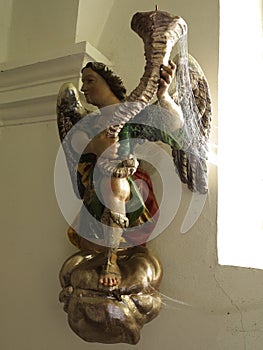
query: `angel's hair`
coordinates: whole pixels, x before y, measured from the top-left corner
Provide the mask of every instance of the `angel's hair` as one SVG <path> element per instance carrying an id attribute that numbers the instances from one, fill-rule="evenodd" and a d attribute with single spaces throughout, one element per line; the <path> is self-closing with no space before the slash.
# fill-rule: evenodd
<path id="1" fill-rule="evenodd" d="M 122 79 L 117 75 L 108 67 L 104 64 L 100 62 L 88 62 L 85 67 L 82 68 L 81 73 L 83 73 L 84 68 L 90 68 L 97 73 L 105 80 L 116 97 L 121 101 L 125 99 L 126 95 L 126 88 L 124 87 Z"/>

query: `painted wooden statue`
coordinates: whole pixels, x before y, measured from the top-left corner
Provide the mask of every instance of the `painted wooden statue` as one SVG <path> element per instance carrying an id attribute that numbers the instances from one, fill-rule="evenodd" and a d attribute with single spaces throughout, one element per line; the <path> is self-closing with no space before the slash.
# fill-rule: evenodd
<path id="1" fill-rule="evenodd" d="M 161 141 L 171 147 L 175 168 L 182 182 L 187 184 L 190 190 L 207 193 L 207 180 L 206 157 L 211 115 L 211 103 L 206 79 L 199 65 L 187 52 L 186 37 L 187 27 L 183 19 L 165 12 L 157 11 L 135 14 L 132 20 L 132 29 L 144 40 L 146 63 L 145 71 L 137 88 L 128 96 L 120 78 L 102 63 L 90 62 L 81 70 L 83 84 L 81 89 L 88 103 L 98 107 L 98 111 L 90 113 L 81 105 L 78 92 L 70 82 L 62 86 L 58 96 L 57 110 L 59 134 L 66 157 L 75 194 L 84 202 L 79 215 L 69 228 L 68 233 L 70 240 L 79 250 L 76 254 L 69 258 L 62 267 L 60 274 L 62 289 L 60 299 L 67 313 L 70 326 L 84 340 L 92 342 L 113 343 L 123 342 L 135 344 L 139 341 L 141 327 L 158 315 L 161 307 L 161 299 L 158 290 L 161 281 L 162 271 L 160 263 L 145 246 L 155 227 L 159 217 L 159 210 L 150 177 L 134 153 L 136 142 Z M 171 50 L 176 43 L 179 47 L 175 61 L 170 60 Z M 155 95 L 158 102 L 150 104 Z M 174 86 L 173 92 L 169 89 L 172 82 Z"/>

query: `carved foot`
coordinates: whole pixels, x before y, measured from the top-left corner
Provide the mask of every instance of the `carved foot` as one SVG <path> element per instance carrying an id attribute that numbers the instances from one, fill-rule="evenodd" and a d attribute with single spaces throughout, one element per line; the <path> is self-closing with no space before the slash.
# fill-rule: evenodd
<path id="1" fill-rule="evenodd" d="M 99 283 L 101 286 L 109 288 L 111 290 L 118 288 L 119 285 L 121 281 L 121 273 L 119 267 L 117 263 L 117 255 L 114 253 L 110 253 L 110 255 L 107 259 L 106 265 L 103 269 L 100 275 L 99 279 Z"/>

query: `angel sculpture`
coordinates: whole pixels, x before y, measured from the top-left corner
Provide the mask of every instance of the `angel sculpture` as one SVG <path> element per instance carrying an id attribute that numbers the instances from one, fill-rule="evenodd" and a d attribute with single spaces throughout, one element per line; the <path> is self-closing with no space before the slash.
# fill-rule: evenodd
<path id="1" fill-rule="evenodd" d="M 211 102 L 206 78 L 196 61 L 187 53 L 185 40 L 186 24 L 181 18 L 164 12 L 156 11 L 145 13 L 137 13 L 132 19 L 132 27 L 143 39 L 145 43 L 146 62 L 145 73 L 138 87 L 127 97 L 125 88 L 120 78 L 102 63 L 90 62 L 82 69 L 82 90 L 88 103 L 98 107 L 98 112 L 89 113 L 81 104 L 77 89 L 69 82 L 62 86 L 58 96 L 57 110 L 59 134 L 66 157 L 76 195 L 83 201 L 81 212 L 69 229 L 68 234 L 71 242 L 81 250 L 63 264 L 60 274 L 60 278 L 63 289 L 60 298 L 69 317 L 69 325 L 79 336 L 88 341 L 96 341 L 108 343 L 125 342 L 133 344 L 138 342 L 140 328 L 160 313 L 161 300 L 158 290 L 162 274 L 162 269 L 158 261 L 143 245 L 148 239 L 158 220 L 158 207 L 150 177 L 142 168 L 133 153 L 134 140 L 162 141 L 171 147 L 176 170 L 183 183 L 186 183 L 191 190 L 206 194 L 207 188 L 206 153 L 209 134 L 211 113 Z M 179 41 L 179 54 L 173 61 L 168 60 L 172 46 Z M 175 79 L 176 87 L 171 96 L 168 91 L 171 84 Z M 143 180 L 147 185 L 147 195 L 144 189 L 137 180 Z M 156 93 L 157 103 L 148 105 Z M 144 123 L 156 119 L 159 123 Z M 105 333 L 105 324 L 111 325 Z"/>

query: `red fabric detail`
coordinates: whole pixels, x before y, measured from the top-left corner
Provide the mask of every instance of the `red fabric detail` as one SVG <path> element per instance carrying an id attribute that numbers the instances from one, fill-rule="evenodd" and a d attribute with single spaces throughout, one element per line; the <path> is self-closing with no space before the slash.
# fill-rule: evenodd
<path id="1" fill-rule="evenodd" d="M 158 204 L 156 198 L 154 194 L 152 182 L 150 176 L 144 171 L 139 167 L 132 177 L 133 181 L 139 180 L 143 180 L 147 184 L 148 188 L 148 196 L 145 202 L 146 207 L 149 211 L 152 217 L 155 214 L 154 222 L 150 222 L 145 225 L 143 229 L 138 229 L 128 233 L 127 237 L 126 237 L 128 241 L 135 245 L 141 245 L 145 246 L 147 244 L 139 244 L 141 243 L 136 244 L 138 241 L 138 234 L 139 236 L 139 242 L 146 242 L 155 227 L 159 217 L 158 208 L 159 210 Z M 138 186 L 140 192 L 143 198 L 144 198 L 147 193 L 145 193 L 145 186 L 143 187 Z M 123 234 L 124 238 L 125 238 L 125 233 Z M 140 228 L 140 226 L 137 227 Z"/>

